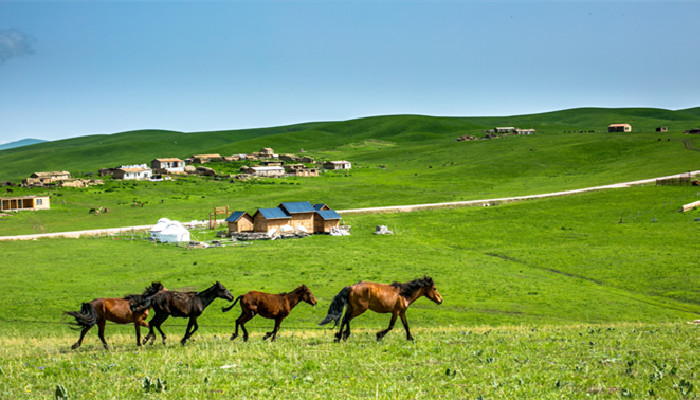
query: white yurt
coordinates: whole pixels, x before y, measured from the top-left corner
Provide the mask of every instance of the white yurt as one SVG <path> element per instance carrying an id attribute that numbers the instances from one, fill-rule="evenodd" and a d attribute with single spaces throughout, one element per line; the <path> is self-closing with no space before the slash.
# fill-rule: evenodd
<path id="1" fill-rule="evenodd" d="M 178 221 L 170 221 L 165 227 L 160 236 L 160 241 L 165 243 L 168 242 L 188 242 L 190 239 L 190 234 L 188 230 Z"/>
<path id="2" fill-rule="evenodd" d="M 172 221 L 167 218 L 162 218 L 158 220 L 158 222 L 151 228 L 150 233 L 150 239 L 153 240 L 160 241 L 161 239 L 161 235 L 167 224 L 171 222 Z"/>

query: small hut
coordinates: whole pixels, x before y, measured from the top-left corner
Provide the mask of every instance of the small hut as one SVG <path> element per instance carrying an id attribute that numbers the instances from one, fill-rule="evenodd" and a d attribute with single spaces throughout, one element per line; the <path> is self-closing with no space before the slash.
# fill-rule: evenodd
<path id="1" fill-rule="evenodd" d="M 235 233 L 246 232 L 250 232 L 254 231 L 254 220 L 252 216 L 246 212 L 236 211 L 224 220 L 228 223 L 229 234 Z"/>
<path id="2" fill-rule="evenodd" d="M 314 233 L 330 233 L 333 228 L 339 228 L 341 216 L 336 211 L 330 210 L 320 210 L 316 212 L 314 218 Z"/>

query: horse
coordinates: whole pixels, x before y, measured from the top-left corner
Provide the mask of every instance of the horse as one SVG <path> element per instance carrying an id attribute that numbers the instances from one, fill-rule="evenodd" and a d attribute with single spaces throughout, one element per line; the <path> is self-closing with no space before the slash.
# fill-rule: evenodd
<path id="1" fill-rule="evenodd" d="M 421 296 L 425 296 L 438 305 L 442 303 L 442 298 L 435 286 L 432 278 L 425 276 L 403 284 L 395 282 L 389 285 L 362 281 L 354 285 L 345 287 L 333 298 L 326 317 L 319 325 L 324 325 L 334 320 L 334 327 L 337 326 L 344 308 L 347 307 L 339 330 L 335 335 L 335 342 L 342 340 L 347 340 L 350 334 L 350 321 L 364 312 L 368 309 L 378 313 L 392 313 L 388 328 L 375 333 L 378 342 L 394 327 L 397 317 L 400 317 L 406 332 L 406 338 L 410 341 L 414 340 L 410 332 L 405 313 L 407 308 Z"/>
<path id="2" fill-rule="evenodd" d="M 98 325 L 98 337 L 102 342 L 105 349 L 109 348 L 104 337 L 104 333 L 106 321 L 110 321 L 119 324 L 133 323 L 135 327 L 137 346 L 141 345 L 140 326 L 149 327 L 145 321 L 149 313 L 148 308 L 135 312 L 131 310 L 130 304 L 137 303 L 157 293 L 165 290 L 163 286 L 160 282 L 153 282 L 150 287 L 146 287 L 145 291 L 141 295 L 135 294 L 130 295 L 120 298 L 98 298 L 94 299 L 89 303 L 83 303 L 80 311 L 67 311 L 63 313 L 75 317 L 75 322 L 70 324 L 77 326 L 81 331 L 79 339 L 71 348 L 75 349 L 80 346 L 86 334 L 94 325 Z"/>
<path id="3" fill-rule="evenodd" d="M 271 337 L 271 341 L 275 341 L 281 322 L 287 317 L 295 306 L 302 301 L 314 306 L 316 305 L 316 301 L 313 295 L 306 285 L 301 285 L 293 291 L 289 293 L 272 294 L 256 291 L 251 291 L 243 295 L 237 297 L 232 305 L 226 308 L 222 308 L 222 312 L 227 312 L 235 306 L 240 301 L 242 311 L 236 322 L 235 331 L 229 340 L 235 340 L 238 336 L 239 325 L 243 332 L 243 341 L 247 342 L 249 334 L 244 324 L 252 319 L 257 313 L 265 318 L 276 320 L 272 331 L 266 333 L 262 340 L 266 340 Z"/>
<path id="4" fill-rule="evenodd" d="M 166 336 L 161 327 L 162 323 L 170 316 L 179 317 L 187 317 L 189 319 L 186 331 L 181 343 L 184 347 L 186 341 L 198 330 L 197 317 L 201 315 L 205 308 L 213 302 L 218 297 L 229 301 L 233 301 L 233 296 L 218 280 L 213 286 L 200 292 L 185 292 L 167 291 L 158 293 L 146 299 L 141 303 L 131 306 L 135 310 L 140 310 L 152 307 L 155 313 L 149 322 L 149 332 L 143 342 L 144 345 L 150 340 L 151 346 L 155 340 L 154 327 L 158 329 L 162 337 L 162 342 L 165 346 L 166 340 Z"/>

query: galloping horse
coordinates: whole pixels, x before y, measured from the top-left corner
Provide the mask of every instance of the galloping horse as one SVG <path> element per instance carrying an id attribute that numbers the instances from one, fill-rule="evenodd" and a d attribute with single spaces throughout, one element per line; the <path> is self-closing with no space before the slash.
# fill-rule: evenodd
<path id="1" fill-rule="evenodd" d="M 122 298 L 97 298 L 88 303 L 83 303 L 80 311 L 66 311 L 65 314 L 73 316 L 76 322 L 71 324 L 78 326 L 81 331 L 79 340 L 72 346 L 72 350 L 78 348 L 81 344 L 86 334 L 96 323 L 98 327 L 98 336 L 102 342 L 105 349 L 109 348 L 104 337 L 104 333 L 106 321 L 110 321 L 119 324 L 133 323 L 135 327 L 137 346 L 141 346 L 140 326 L 149 327 L 145 321 L 148 315 L 148 307 L 138 312 L 133 312 L 130 307 L 131 304 L 140 302 L 153 295 L 164 290 L 163 285 L 159 282 L 153 282 L 141 295 L 135 294 L 126 296 Z"/>
<path id="2" fill-rule="evenodd" d="M 251 291 L 243 295 L 237 297 L 232 305 L 226 308 L 222 308 L 222 312 L 226 312 L 233 308 L 240 299 L 242 312 L 236 321 L 235 331 L 229 340 L 235 340 L 238 336 L 239 325 L 243 332 L 243 341 L 246 342 L 249 336 L 244 324 L 252 319 L 257 313 L 265 318 L 275 320 L 274 328 L 271 332 L 267 332 L 263 338 L 264 341 L 271 337 L 271 341 L 275 341 L 277 332 L 282 321 L 289 315 L 291 311 L 299 302 L 303 301 L 313 306 L 316 306 L 316 300 L 305 284 L 298 287 L 290 293 L 273 294 L 255 291 Z"/>
<path id="3" fill-rule="evenodd" d="M 161 327 L 162 323 L 170 316 L 179 317 L 188 317 L 189 319 L 185 334 L 181 342 L 182 345 L 198 330 L 197 317 L 202 314 L 205 308 L 210 304 L 218 297 L 229 301 L 233 301 L 233 296 L 218 280 L 213 286 L 201 292 L 183 292 L 167 291 L 158 293 L 133 306 L 132 309 L 137 310 L 145 309 L 149 307 L 153 308 L 155 314 L 149 322 L 149 332 L 143 342 L 145 345 L 149 340 L 152 345 L 155 339 L 154 328 L 157 328 L 161 335 L 164 346 L 166 342 L 166 336 Z"/>
<path id="4" fill-rule="evenodd" d="M 408 326 L 405 314 L 407 308 L 421 296 L 425 296 L 438 305 L 442 303 L 442 298 L 436 288 L 432 278 L 425 276 L 403 284 L 395 282 L 390 285 L 361 281 L 354 285 L 343 288 L 333 299 L 326 317 L 319 325 L 324 325 L 332 321 L 337 325 L 343 312 L 343 308 L 347 307 L 340 329 L 335 335 L 335 343 L 341 340 L 347 340 L 350 334 L 350 321 L 364 312 L 368 309 L 378 313 L 393 313 L 388 328 L 376 333 L 377 341 L 381 341 L 385 334 L 393 329 L 396 319 L 400 316 L 406 332 L 407 340 L 412 341 L 413 339 Z"/>

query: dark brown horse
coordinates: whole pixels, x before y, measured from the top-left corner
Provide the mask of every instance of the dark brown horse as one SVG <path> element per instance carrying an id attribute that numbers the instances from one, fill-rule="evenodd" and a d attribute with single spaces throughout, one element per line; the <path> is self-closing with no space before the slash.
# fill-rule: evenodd
<path id="1" fill-rule="evenodd" d="M 202 314 L 205 308 L 209 305 L 217 298 L 225 299 L 229 301 L 233 301 L 233 296 L 218 280 L 213 286 L 201 292 L 183 292 L 167 291 L 158 293 L 133 306 L 132 309 L 139 310 L 152 307 L 155 314 L 149 322 L 149 332 L 143 342 L 145 344 L 150 339 L 152 345 L 155 339 L 154 328 L 157 328 L 161 335 L 164 346 L 166 342 L 166 336 L 161 327 L 162 323 L 170 316 L 179 317 L 185 317 L 189 318 L 188 324 L 186 330 L 185 335 L 181 341 L 182 345 L 198 330 L 197 317 Z"/>
<path id="2" fill-rule="evenodd" d="M 160 282 L 154 282 L 140 295 L 135 294 L 119 298 L 97 298 L 88 303 L 83 303 L 80 311 L 68 311 L 63 313 L 75 317 L 75 323 L 71 323 L 77 326 L 81 331 L 79 339 L 72 347 L 72 349 L 78 348 L 81 344 L 86 334 L 94 325 L 98 325 L 98 336 L 107 350 L 108 347 L 104 337 L 104 333 L 106 322 L 109 321 L 119 324 L 133 323 L 135 327 L 137 345 L 141 346 L 140 326 L 149 327 L 145 321 L 149 313 L 148 307 L 138 312 L 133 312 L 130 307 L 131 304 L 137 303 L 161 291 L 165 290 Z"/>
<path id="3" fill-rule="evenodd" d="M 361 281 L 354 285 L 343 288 L 333 299 L 326 317 L 319 325 L 324 325 L 332 321 L 337 325 L 345 307 L 347 307 L 339 331 L 335 336 L 335 343 L 341 340 L 347 340 L 350 334 L 349 322 L 369 309 L 375 312 L 392 314 L 388 328 L 376 333 L 376 337 L 378 342 L 394 327 L 397 317 L 400 317 L 406 332 L 407 340 L 412 341 L 413 339 L 408 326 L 405 313 L 407 308 L 421 296 L 425 296 L 438 305 L 442 303 L 442 298 L 435 286 L 432 278 L 425 276 L 403 284 L 396 282 L 389 285 Z"/>
<path id="4" fill-rule="evenodd" d="M 235 331 L 229 340 L 235 340 L 238 336 L 239 325 L 243 332 L 243 338 L 244 342 L 248 340 L 248 332 L 244 324 L 249 321 L 257 314 L 265 318 L 276 320 L 272 331 L 266 333 L 262 340 L 272 337 L 271 341 L 275 340 L 281 323 L 290 313 L 295 306 L 302 301 L 314 306 L 316 305 L 316 300 L 305 284 L 288 293 L 273 294 L 255 291 L 251 291 L 243 295 L 237 297 L 235 301 L 230 307 L 222 308 L 223 313 L 229 311 L 240 300 L 242 312 L 236 321 Z"/>

